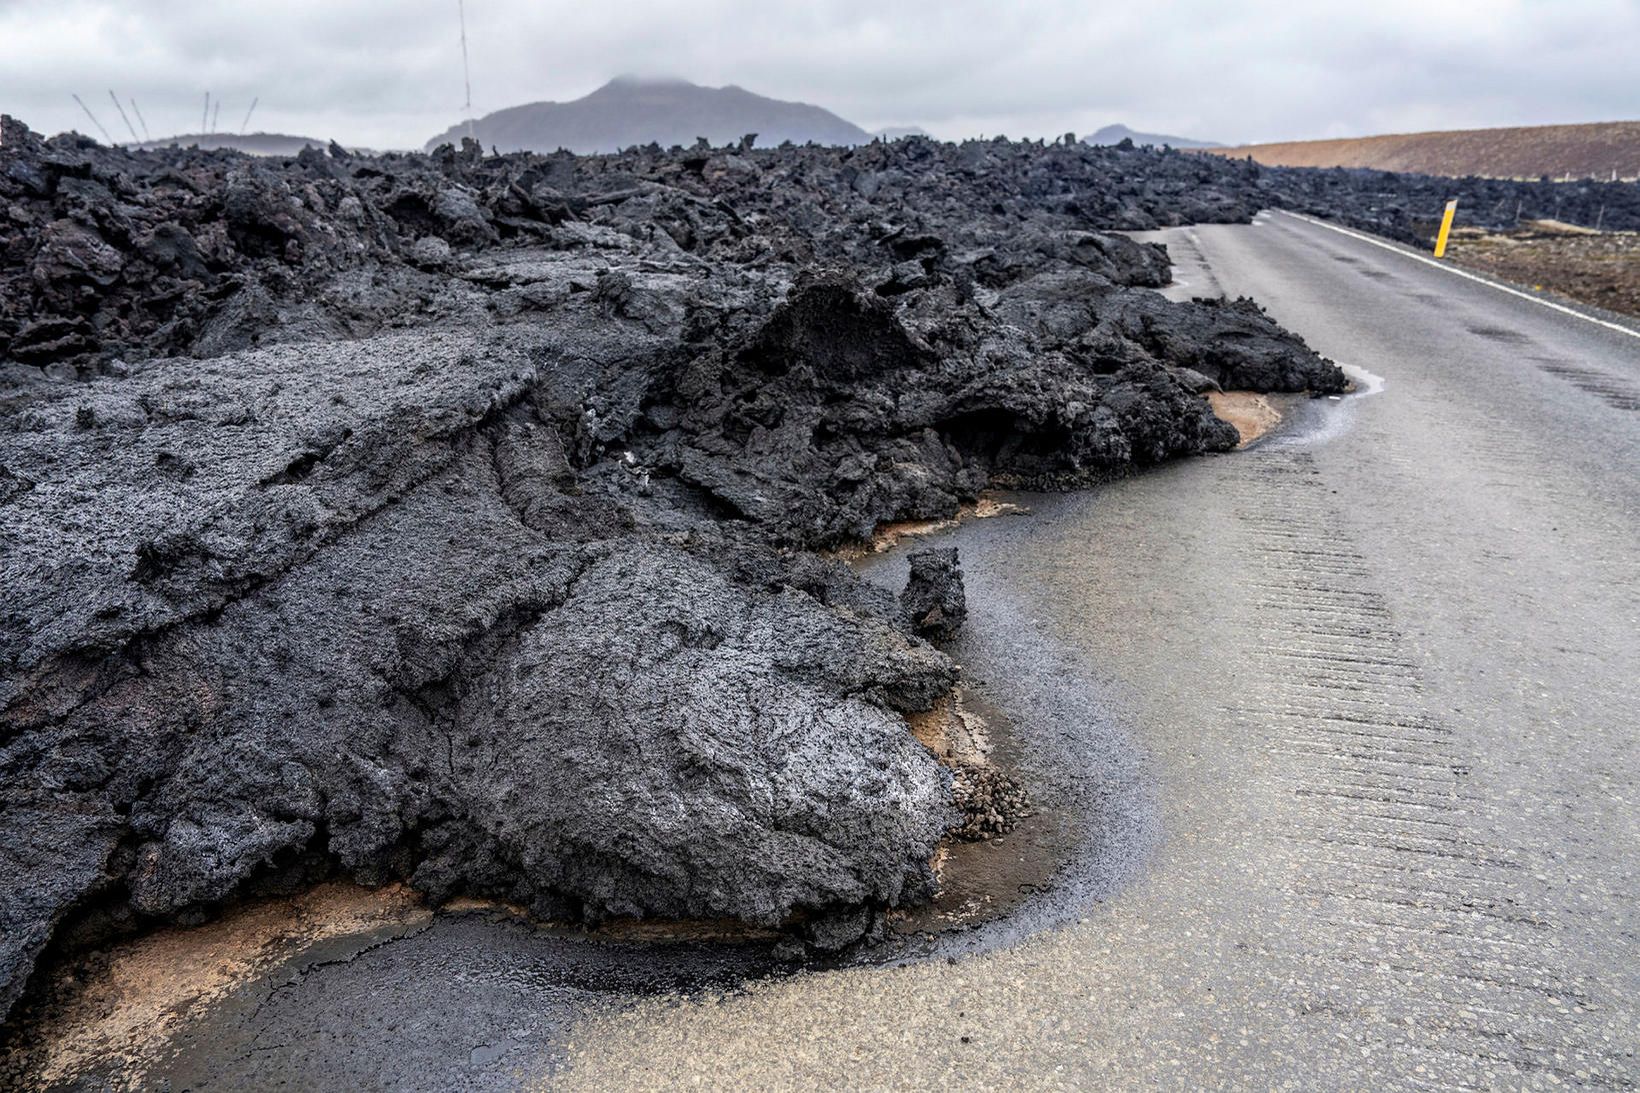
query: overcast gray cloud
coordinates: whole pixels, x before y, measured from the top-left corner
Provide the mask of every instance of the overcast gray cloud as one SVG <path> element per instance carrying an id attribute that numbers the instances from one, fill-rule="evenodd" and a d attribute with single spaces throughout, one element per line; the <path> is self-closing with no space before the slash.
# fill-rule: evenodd
<path id="1" fill-rule="evenodd" d="M 787 7 L 762 0 L 573 2 L 466 0 L 476 113 L 525 102 L 579 97 L 615 74 L 675 75 L 706 84 L 736 83 L 763 94 L 818 103 L 866 127 L 915 123 L 942 137 L 1055 135 L 1121 121 L 1137 128 L 1235 142 L 1439 128 L 1640 118 L 1640 81 L 1634 76 L 1640 32 L 1640 0 L 1378 0 L 1374 3 L 1153 2 L 836 0 Z M 108 3 L 100 0 L 0 0 L 0 108 L 47 132 L 90 128 L 69 95 L 77 90 L 116 137 L 122 135 L 106 89 L 135 97 L 155 134 L 197 130 L 206 89 L 222 100 L 221 128 L 236 131 L 253 96 L 261 98 L 251 128 L 296 133 L 382 148 L 413 147 L 460 118 L 463 98 L 455 0 Z"/>

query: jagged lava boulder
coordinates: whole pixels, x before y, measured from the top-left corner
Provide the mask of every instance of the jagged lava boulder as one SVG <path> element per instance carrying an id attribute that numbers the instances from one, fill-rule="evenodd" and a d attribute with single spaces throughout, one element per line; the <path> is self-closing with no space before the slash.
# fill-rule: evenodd
<path id="1" fill-rule="evenodd" d="M 966 596 L 956 547 L 944 548 L 928 548 L 910 552 L 908 556 L 909 570 L 907 583 L 899 598 L 901 609 L 912 629 L 921 636 L 933 641 L 949 641 L 957 635 L 967 617 Z"/>

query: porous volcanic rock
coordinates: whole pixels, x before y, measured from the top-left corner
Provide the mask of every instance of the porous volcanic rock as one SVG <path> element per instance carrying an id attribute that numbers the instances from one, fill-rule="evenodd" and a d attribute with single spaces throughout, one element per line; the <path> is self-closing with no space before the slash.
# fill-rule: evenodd
<path id="1" fill-rule="evenodd" d="M 950 517 L 993 483 L 1072 487 L 1168 458 L 1233 448 L 1237 434 L 1197 394 L 1205 376 L 1230 386 L 1335 392 L 1345 378 L 1249 303 L 1171 304 L 1144 288 L 1167 281 L 1166 252 L 1097 229 L 1250 213 L 1244 166 L 1083 147 L 907 140 L 859 149 L 642 150 L 614 157 L 483 156 L 476 146 L 376 159 L 310 149 L 286 161 L 199 150 L 112 151 L 71 136 L 44 141 L 8 118 L 0 154 L 0 984 L 0 1008 L 10 1008 L 54 935 L 84 941 L 159 921 L 192 921 L 233 899 L 330 875 L 407 880 L 437 901 L 460 893 L 504 897 L 554 917 L 731 917 L 835 947 L 868 932 L 878 911 L 927 897 L 931 858 L 956 821 L 952 775 L 906 726 L 949 696 L 961 674 L 889 595 L 817 551 L 864 538 L 885 521 Z"/>
<path id="2" fill-rule="evenodd" d="M 908 554 L 909 572 L 907 584 L 900 596 L 900 605 L 910 625 L 918 635 L 934 641 L 948 641 L 956 636 L 967 617 L 966 599 L 957 548 L 923 548 Z"/>

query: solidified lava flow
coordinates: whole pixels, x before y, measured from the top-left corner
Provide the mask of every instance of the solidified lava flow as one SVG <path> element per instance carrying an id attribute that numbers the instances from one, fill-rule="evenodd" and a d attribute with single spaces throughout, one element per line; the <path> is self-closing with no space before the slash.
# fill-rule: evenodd
<path id="1" fill-rule="evenodd" d="M 951 771 L 911 734 L 906 720 L 948 701 L 961 672 L 936 645 L 963 622 L 957 560 L 928 557 L 902 603 L 820 551 L 861 540 L 884 522 L 950 517 L 994 483 L 1063 488 L 1238 441 L 1197 392 L 1205 388 L 1340 392 L 1345 377 L 1247 301 L 1171 303 L 1144 288 L 1168 282 L 1166 251 L 1104 231 L 1194 220 L 1239 220 L 1275 200 L 1256 167 L 1155 152 L 1007 142 L 631 152 L 607 157 L 484 155 L 473 145 L 422 156 L 351 157 L 338 148 L 277 161 L 186 149 L 127 154 L 71 137 L 44 140 L 6 118 L 0 175 L 0 1014 L 13 1006 L 54 935 L 85 940 L 159 921 L 193 921 L 228 901 L 329 876 L 407 881 L 434 901 L 479 894 L 571 920 L 621 916 L 733 918 L 831 948 L 857 939 L 875 913 L 928 898 L 940 841 L 964 824 Z"/>

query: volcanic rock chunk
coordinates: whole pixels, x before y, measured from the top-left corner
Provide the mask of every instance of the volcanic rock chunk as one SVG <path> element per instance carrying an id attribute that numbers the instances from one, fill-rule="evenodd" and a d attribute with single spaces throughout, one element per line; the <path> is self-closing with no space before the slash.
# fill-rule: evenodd
<path id="1" fill-rule="evenodd" d="M 783 538 L 820 546 L 866 537 L 882 522 L 950 515 L 992 481 L 1045 487 L 1088 480 L 1117 467 L 1234 446 L 1237 434 L 1139 344 L 1107 328 L 1105 315 L 1150 294 L 1094 282 L 1086 271 L 1062 270 L 1014 286 L 996 308 L 1014 322 L 972 330 L 981 319 L 948 296 L 934 313 L 898 310 L 839 274 L 805 275 L 739 352 L 705 354 L 680 371 L 664 398 L 674 406 L 664 417 L 676 427 L 656 452 L 655 462 L 676 461 L 681 478 L 705 490 L 725 508 Z M 1336 369 L 1300 346 L 1295 359 L 1330 389 Z M 1173 321 L 1208 330 L 1210 319 L 1169 313 Z M 1261 344 L 1245 351 L 1250 358 L 1276 351 Z M 1256 316 L 1281 347 L 1279 328 Z"/>
<path id="2" fill-rule="evenodd" d="M 920 636 L 933 641 L 948 641 L 956 636 L 967 617 L 965 591 L 956 547 L 923 549 L 909 553 L 910 570 L 906 586 L 900 596 L 900 605 L 909 625 Z"/>
<path id="3" fill-rule="evenodd" d="M 41 398 L 29 423 L 0 440 L 8 524 L 0 799 L 0 999 L 10 1005 L 55 924 L 74 907 L 107 898 L 149 919 L 194 914 L 273 874 L 339 870 L 371 884 L 402 875 L 438 900 L 463 891 L 499 895 L 553 915 L 729 916 L 771 927 L 799 915 L 914 902 L 930 890 L 929 858 L 952 820 L 950 775 L 907 732 L 903 714 L 929 708 L 957 679 L 953 663 L 905 635 L 845 569 L 813 559 L 816 578 L 744 572 L 704 525 L 696 550 L 658 541 L 611 508 L 631 479 L 580 481 L 554 426 L 590 389 L 559 405 L 550 392 L 575 387 L 572 367 L 534 373 L 523 361 L 546 354 L 426 334 L 203 361 L 178 360 Z M 637 343 L 599 318 L 607 338 L 577 341 L 580 351 L 629 359 Z"/>
<path id="4" fill-rule="evenodd" d="M 1276 325 L 1258 304 L 1250 299 L 1224 300 L 1197 300 L 1186 313 L 1173 312 L 1156 306 L 1157 297 L 1134 294 L 1120 298 L 1102 319 L 1105 326 L 1144 346 L 1158 359 L 1208 378 L 1226 390 L 1333 393 L 1345 391 L 1349 381 L 1335 364 L 1317 371 L 1313 355 L 1299 338 Z"/>
<path id="5" fill-rule="evenodd" d="M 439 895 L 470 887 L 475 862 L 508 862 L 510 894 L 570 896 L 588 913 L 729 916 L 772 927 L 800 908 L 897 904 L 923 896 L 949 793 L 948 779 L 911 737 L 895 706 L 917 707 L 950 686 L 954 673 L 943 657 L 893 639 L 885 626 L 853 623 L 794 592 L 765 598 L 736 587 L 707 564 L 673 549 L 620 550 L 581 574 L 568 599 L 458 686 L 466 695 L 438 727 L 450 737 L 451 815 L 421 836 L 435 850 L 416 871 L 416 883 Z"/>

